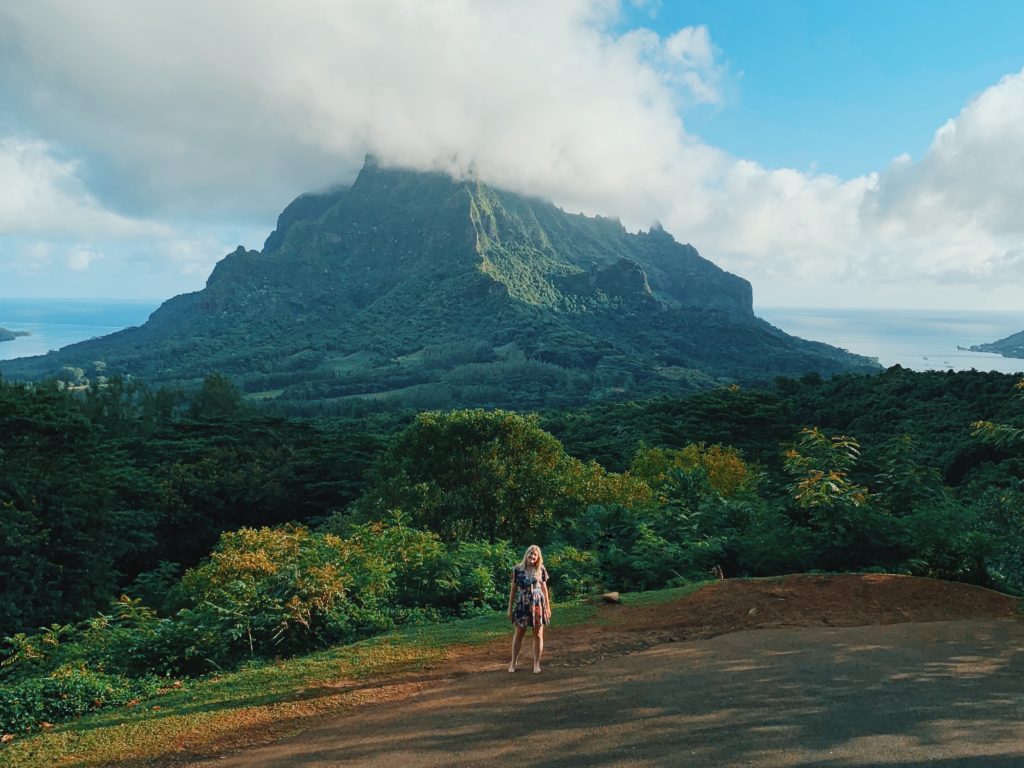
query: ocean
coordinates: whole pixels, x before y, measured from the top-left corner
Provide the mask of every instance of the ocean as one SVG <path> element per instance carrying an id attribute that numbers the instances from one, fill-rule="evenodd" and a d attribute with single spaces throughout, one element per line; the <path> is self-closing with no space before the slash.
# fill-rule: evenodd
<path id="1" fill-rule="evenodd" d="M 754 312 L 771 324 L 792 335 L 823 342 L 859 354 L 876 358 L 886 367 L 897 364 L 913 370 L 972 370 L 1017 373 L 1024 371 L 1024 359 L 1006 358 L 996 354 L 971 352 L 957 348 L 996 341 L 1024 329 L 1024 312 L 993 311 L 800 308 L 758 307 Z"/>
<path id="2" fill-rule="evenodd" d="M 109 334 L 124 328 L 143 324 L 160 303 L 156 300 L 137 301 L 0 298 L 0 327 L 13 331 L 28 331 L 31 335 L 0 343 L 0 359 L 10 359 L 44 354 L 76 342 Z"/>
<path id="3" fill-rule="evenodd" d="M 964 351 L 957 348 L 994 341 L 1024 329 L 1024 312 L 757 307 L 756 314 L 785 332 L 807 339 L 820 341 L 877 359 L 887 367 L 896 364 L 915 370 L 992 370 L 1009 373 L 1024 372 L 1024 359 L 1003 358 L 997 355 Z M 0 360 L 42 354 L 75 342 L 112 333 L 123 328 L 142 324 L 159 305 L 158 300 L 122 301 L 106 300 L 0 299 L 0 328 L 29 331 L 31 335 L 0 343 Z"/>

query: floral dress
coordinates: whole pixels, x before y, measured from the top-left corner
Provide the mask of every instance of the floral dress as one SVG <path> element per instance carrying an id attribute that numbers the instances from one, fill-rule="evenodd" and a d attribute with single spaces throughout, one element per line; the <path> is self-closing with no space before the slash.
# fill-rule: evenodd
<path id="1" fill-rule="evenodd" d="M 533 627 L 536 613 L 541 625 L 548 625 L 545 595 L 542 585 L 547 582 L 548 576 L 546 569 L 541 567 L 539 575 L 534 572 L 531 577 L 527 576 L 526 570 L 520 565 L 516 565 L 513 571 L 513 579 L 517 588 L 517 593 L 513 609 L 513 620 L 516 625 L 522 627 Z"/>

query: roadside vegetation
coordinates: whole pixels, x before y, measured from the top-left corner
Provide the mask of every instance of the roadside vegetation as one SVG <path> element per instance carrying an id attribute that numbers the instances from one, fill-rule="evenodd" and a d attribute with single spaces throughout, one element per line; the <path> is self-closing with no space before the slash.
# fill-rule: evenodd
<path id="1" fill-rule="evenodd" d="M 411 626 L 352 644 L 345 644 L 287 660 L 263 660 L 247 663 L 235 671 L 209 674 L 197 679 L 168 680 L 150 696 L 76 718 L 63 726 L 46 726 L 18 736 L 1 748 L 5 766 L 17 768 L 73 762 L 77 765 L 116 764 L 164 756 L 177 750 L 183 742 L 201 734 L 218 743 L 231 743 L 232 738 L 255 730 L 285 733 L 295 719 L 340 711 L 361 704 L 405 694 L 390 685 L 403 675 L 421 673 L 459 654 L 508 635 L 508 624 L 504 612 L 488 611 L 476 617 L 426 625 Z M 566 628 L 593 619 L 595 608 L 590 605 L 558 605 L 559 625 Z M 679 590 L 643 595 L 646 602 L 678 598 Z"/>
<path id="2" fill-rule="evenodd" d="M 236 695 L 243 707 L 271 705 L 312 684 L 434 663 L 452 643 L 484 642 L 504 632 L 509 570 L 529 542 L 542 544 L 556 601 L 567 603 L 607 589 L 627 592 L 685 587 L 719 573 L 729 578 L 813 571 L 887 571 L 962 581 L 1018 594 L 1024 591 L 1020 510 L 1024 499 L 1024 389 L 999 374 L 916 374 L 896 368 L 881 375 L 780 380 L 772 391 L 729 387 L 685 399 L 663 399 L 536 415 L 485 409 L 375 415 L 364 419 L 288 419 L 248 406 L 228 380 L 214 375 L 192 397 L 118 380 L 75 393 L 49 386 L 0 385 L 0 519 L 7 534 L 0 546 L 0 734 L 8 737 L 4 760 L 44 740 L 49 749 L 93 749 L 142 727 L 207 727 L 225 701 Z M 571 616 L 580 621 L 589 609 L 582 605 Z"/>

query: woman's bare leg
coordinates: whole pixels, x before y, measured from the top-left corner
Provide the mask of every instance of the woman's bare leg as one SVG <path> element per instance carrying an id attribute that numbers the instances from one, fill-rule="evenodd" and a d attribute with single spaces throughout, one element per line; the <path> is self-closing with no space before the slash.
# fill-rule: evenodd
<path id="1" fill-rule="evenodd" d="M 542 625 L 533 627 L 533 653 L 534 665 L 533 672 L 538 673 L 541 671 L 540 662 L 543 651 L 543 633 L 544 627 Z"/>
<path id="2" fill-rule="evenodd" d="M 525 632 L 525 627 L 521 627 L 517 625 L 514 628 L 514 632 L 512 646 L 512 656 L 508 671 L 510 672 L 514 672 L 516 668 Z"/>

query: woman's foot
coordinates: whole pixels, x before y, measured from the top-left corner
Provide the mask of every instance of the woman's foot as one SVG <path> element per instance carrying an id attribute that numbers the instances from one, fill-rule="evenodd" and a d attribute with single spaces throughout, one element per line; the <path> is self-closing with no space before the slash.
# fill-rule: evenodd
<path id="1" fill-rule="evenodd" d="M 533 674 L 537 674 L 541 672 L 541 668 L 539 664 L 535 662 L 533 669 Z"/>
<path id="2" fill-rule="evenodd" d="M 516 661 L 512 661 L 509 665 L 508 670 L 509 673 L 514 673 L 516 670 L 517 665 Z"/>

